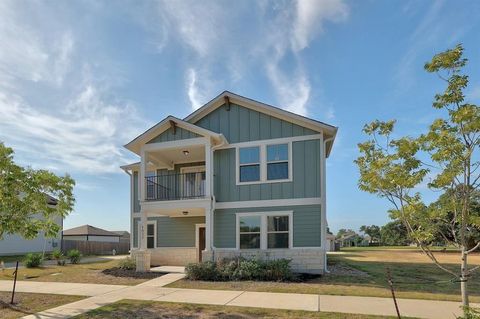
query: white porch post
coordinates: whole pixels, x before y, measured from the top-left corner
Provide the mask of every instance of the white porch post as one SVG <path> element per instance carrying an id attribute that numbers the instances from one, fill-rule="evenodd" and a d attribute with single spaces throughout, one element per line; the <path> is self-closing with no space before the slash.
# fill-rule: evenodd
<path id="1" fill-rule="evenodd" d="M 136 264 L 136 272 L 145 272 L 150 270 L 150 253 L 147 249 L 147 214 L 146 210 L 142 207 L 142 203 L 145 201 L 146 195 L 145 197 L 146 189 L 145 183 L 146 169 L 148 160 L 148 156 L 143 149 L 141 152 L 141 161 L 139 178 L 140 180 L 139 196 L 141 211 L 141 221 L 140 233 L 138 234 L 139 246 L 139 250 L 137 250 L 135 254 Z"/>
<path id="2" fill-rule="evenodd" d="M 207 139 L 205 146 L 205 180 L 205 193 L 206 197 L 212 200 L 212 193 L 213 167 L 213 152 L 210 139 Z M 205 209 L 205 225 L 206 229 L 205 244 L 205 250 L 210 251 L 212 247 L 213 228 L 212 225 L 212 206 L 211 200 Z"/>

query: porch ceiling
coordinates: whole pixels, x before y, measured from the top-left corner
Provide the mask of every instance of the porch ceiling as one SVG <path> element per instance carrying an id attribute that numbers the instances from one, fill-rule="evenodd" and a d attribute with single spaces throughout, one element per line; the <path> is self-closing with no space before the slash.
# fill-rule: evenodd
<path id="1" fill-rule="evenodd" d="M 193 208 L 169 208 L 157 209 L 150 211 L 147 213 L 148 217 L 166 216 L 171 217 L 188 217 L 201 216 L 205 216 L 205 208 L 195 207 Z M 186 214 L 183 212 L 187 212 Z"/>
<path id="2" fill-rule="evenodd" d="M 189 146 L 149 152 L 151 156 L 165 163 L 172 164 L 176 163 L 195 162 L 201 162 L 205 161 L 205 149 L 204 145 L 198 145 L 194 146 Z M 184 152 L 188 152 L 187 154 Z"/>

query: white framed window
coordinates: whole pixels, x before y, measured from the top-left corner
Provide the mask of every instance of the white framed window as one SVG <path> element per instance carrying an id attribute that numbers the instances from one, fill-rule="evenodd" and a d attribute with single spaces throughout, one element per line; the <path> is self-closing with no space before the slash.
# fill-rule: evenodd
<path id="1" fill-rule="evenodd" d="M 247 145 L 236 147 L 236 185 L 282 182 L 288 182 L 293 180 L 292 149 L 292 141 L 284 141 L 281 143 L 276 143 L 271 140 L 267 142 L 260 141 L 256 144 L 248 142 Z"/>
<path id="2" fill-rule="evenodd" d="M 246 182 L 255 182 L 260 181 L 260 146 L 254 146 L 252 147 L 244 147 L 238 148 L 238 158 L 239 182 L 243 183 Z"/>
<path id="3" fill-rule="evenodd" d="M 293 247 L 293 211 L 281 211 L 279 212 L 236 213 L 236 227 L 237 233 L 236 244 L 236 248 L 241 250 L 250 249 L 288 249 Z"/>

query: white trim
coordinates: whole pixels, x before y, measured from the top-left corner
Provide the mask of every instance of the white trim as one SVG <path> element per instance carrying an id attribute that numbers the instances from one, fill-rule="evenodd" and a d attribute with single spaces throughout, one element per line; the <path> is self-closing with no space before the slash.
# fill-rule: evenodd
<path id="1" fill-rule="evenodd" d="M 271 250 L 275 251 L 279 249 L 272 248 L 268 248 L 268 231 L 267 216 L 289 216 L 289 248 L 279 248 L 282 249 L 289 249 L 293 248 L 293 238 L 294 234 L 293 225 L 293 211 L 272 211 L 270 212 L 246 212 L 236 213 L 236 223 L 235 227 L 236 235 L 236 250 L 248 251 L 265 250 Z M 247 217 L 249 216 L 258 216 L 261 218 L 260 237 L 260 249 L 240 249 L 240 240 L 239 221 L 240 217 Z"/>
<path id="2" fill-rule="evenodd" d="M 222 144 L 227 141 L 223 135 L 195 125 L 172 116 L 169 116 L 164 119 L 125 145 L 124 147 L 137 154 L 139 154 L 141 147 L 148 142 L 171 127 L 170 122 L 171 121 L 175 122 L 177 126 L 186 130 L 196 133 L 205 137 L 213 138 L 217 143 Z M 177 142 L 195 139 L 196 138 L 186 139 L 174 141 Z"/>
<path id="3" fill-rule="evenodd" d="M 186 139 L 180 140 L 164 142 L 161 142 L 145 144 L 141 146 L 141 150 L 146 151 L 164 150 L 169 149 L 174 149 L 183 147 L 192 146 L 203 145 L 207 143 L 207 138 L 203 137 L 200 137 L 196 138 Z"/>
<path id="4" fill-rule="evenodd" d="M 308 140 L 321 139 L 322 134 L 314 134 L 312 135 L 304 135 L 289 137 L 269 139 L 249 141 L 245 142 L 233 143 L 217 148 L 215 150 L 232 148 L 241 147 L 256 146 L 266 144 L 280 144 L 290 142 L 306 141 Z"/>
<path id="5" fill-rule="evenodd" d="M 312 205 L 321 205 L 323 200 L 319 197 L 317 198 L 303 198 L 287 199 L 269 200 L 247 201 L 223 202 L 216 202 L 215 207 L 217 209 L 242 208 L 261 207 L 289 206 Z"/>
<path id="6" fill-rule="evenodd" d="M 308 118 L 299 115 L 282 109 L 235 94 L 231 92 L 225 91 L 212 100 L 189 115 L 183 120 L 192 123 L 196 122 L 219 107 L 224 104 L 224 97 L 228 97 L 231 103 L 237 104 L 250 109 L 266 114 L 271 115 L 283 120 L 318 131 L 322 131 L 324 130 L 334 135 L 336 134 L 337 128 L 333 126 Z"/>
<path id="7" fill-rule="evenodd" d="M 277 140 L 269 140 L 250 142 L 244 146 L 239 146 L 235 147 L 236 156 L 236 186 L 242 185 L 263 184 L 271 183 L 293 182 L 293 162 L 292 145 L 292 141 L 281 139 L 281 141 Z M 281 144 L 287 144 L 288 152 L 288 179 L 267 180 L 267 169 L 268 165 L 267 156 L 267 147 L 271 145 L 278 145 Z M 258 181 L 240 182 L 240 163 L 239 158 L 240 154 L 240 148 L 246 148 L 248 147 L 259 147 L 259 157 L 260 180 Z M 256 166 L 256 163 L 251 164 Z"/>

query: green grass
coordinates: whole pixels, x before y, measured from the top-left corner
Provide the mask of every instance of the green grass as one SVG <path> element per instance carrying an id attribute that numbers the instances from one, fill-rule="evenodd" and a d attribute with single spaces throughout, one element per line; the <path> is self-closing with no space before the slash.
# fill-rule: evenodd
<path id="1" fill-rule="evenodd" d="M 59 266 L 55 265 L 36 268 L 20 268 L 18 271 L 18 280 L 22 280 L 48 282 L 61 282 L 84 283 L 109 284 L 126 285 L 135 285 L 146 281 L 147 279 L 124 277 L 116 277 L 104 274 L 101 272 L 105 269 L 118 266 L 119 260 L 108 260 L 108 261 L 80 264 L 68 264 L 64 266 Z M 13 280 L 13 269 L 6 269 L 0 272 L 0 280 Z"/>
<path id="2" fill-rule="evenodd" d="M 295 293 L 299 293 L 385 297 L 392 297 L 386 278 L 386 268 L 389 268 L 392 276 L 397 297 L 404 298 L 460 301 L 460 283 L 451 281 L 451 276 L 428 261 L 424 256 L 414 249 L 410 251 L 404 250 L 387 249 L 381 250 L 376 247 L 372 249 L 361 249 L 355 248 L 346 253 L 329 255 L 329 267 L 355 271 L 339 272 L 330 274 L 301 283 L 261 282 L 246 281 L 240 282 L 213 282 L 182 280 L 172 283 L 167 287 L 207 289 L 217 289 Z M 469 280 L 469 289 L 472 302 L 480 302 L 480 272 L 476 272 Z M 458 266 L 454 263 L 457 257 L 455 254 L 438 253 L 438 258 L 443 262 L 445 266 L 453 270 L 458 270 Z M 480 255 L 472 255 L 471 261 L 478 264 Z"/>
<path id="3" fill-rule="evenodd" d="M 17 260 L 21 263 L 25 257 L 25 255 L 15 255 L 13 256 L 0 256 L 0 261 L 2 261 L 6 263 L 9 262 L 16 262 Z"/>
<path id="4" fill-rule="evenodd" d="M 0 292 L 0 318 L 4 319 L 19 318 L 34 313 L 83 299 L 85 297 L 76 296 L 48 294 L 26 293 L 16 293 L 13 306 L 9 305 L 11 294 L 8 292 Z"/>
<path id="5" fill-rule="evenodd" d="M 232 319 L 274 318 L 291 319 L 295 318 L 316 319 L 365 319 L 388 318 L 394 317 L 360 315 L 358 314 L 348 314 L 317 312 L 299 311 L 268 309 L 225 306 L 218 306 L 177 303 L 172 303 L 148 301 L 120 300 L 121 301 L 101 307 L 76 317 L 78 319 L 128 318 L 140 318 L 144 319 L 163 318 L 175 319 L 186 318 L 198 318 L 205 319 L 209 318 Z"/>

